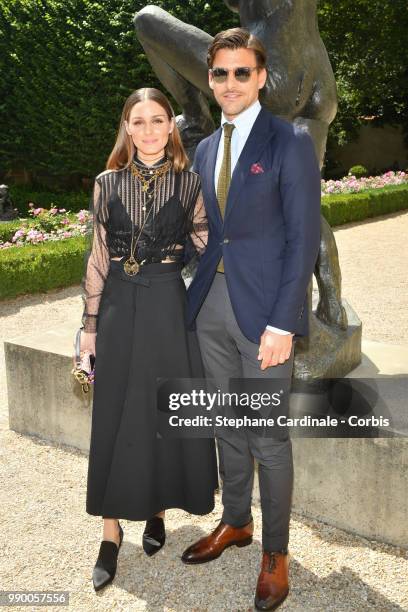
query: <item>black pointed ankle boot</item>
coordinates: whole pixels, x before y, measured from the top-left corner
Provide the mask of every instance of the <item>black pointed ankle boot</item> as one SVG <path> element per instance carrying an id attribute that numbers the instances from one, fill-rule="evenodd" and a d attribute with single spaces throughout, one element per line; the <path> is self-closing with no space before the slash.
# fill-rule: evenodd
<path id="1" fill-rule="evenodd" d="M 158 552 L 163 546 L 166 538 L 164 522 L 163 518 L 155 516 L 154 517 L 146 521 L 146 524 L 142 540 L 144 550 L 147 555 L 151 556 Z"/>
<path id="2" fill-rule="evenodd" d="M 112 582 L 116 574 L 118 553 L 122 543 L 123 537 L 123 530 L 118 520 L 120 538 L 119 545 L 112 541 L 104 540 L 101 542 L 98 557 L 93 572 L 92 578 L 95 591 L 98 591 L 111 582 Z"/>

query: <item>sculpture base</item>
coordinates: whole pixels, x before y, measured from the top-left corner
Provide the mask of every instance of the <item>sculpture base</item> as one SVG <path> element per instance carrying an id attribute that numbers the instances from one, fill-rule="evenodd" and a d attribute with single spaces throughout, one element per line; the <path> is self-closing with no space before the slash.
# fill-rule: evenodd
<path id="1" fill-rule="evenodd" d="M 292 439 L 295 480 L 293 495 L 293 511 L 303 516 L 318 520 L 351 533 L 370 539 L 408 549 L 408 517 L 406 468 L 408 460 L 408 438 L 348 439 L 303 439 Z M 254 503 L 260 503 L 258 479 L 256 476 L 253 494 Z"/>
<path id="2" fill-rule="evenodd" d="M 296 391 L 296 381 L 308 382 L 312 384 L 314 379 L 325 378 L 339 378 L 345 376 L 361 363 L 362 323 L 348 302 L 343 299 L 342 303 L 347 315 L 348 325 L 346 331 L 334 326 L 329 326 L 322 322 L 313 315 L 310 322 L 310 335 L 297 341 L 296 345 L 293 378 L 293 390 Z M 313 347 L 313 351 L 308 351 L 309 346 Z"/>

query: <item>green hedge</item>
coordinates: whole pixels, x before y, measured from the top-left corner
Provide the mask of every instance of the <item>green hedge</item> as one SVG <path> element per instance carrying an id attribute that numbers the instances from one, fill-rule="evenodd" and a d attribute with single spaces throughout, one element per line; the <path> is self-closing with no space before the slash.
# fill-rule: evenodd
<path id="1" fill-rule="evenodd" d="M 11 239 L 15 233 L 21 226 L 21 220 L 17 219 L 16 220 L 4 222 L 0 223 L 0 241 L 5 242 L 11 241 Z M 27 224 L 32 225 L 35 221 L 27 219 Z"/>
<path id="2" fill-rule="evenodd" d="M 323 196 L 322 201 L 322 213 L 331 226 L 335 226 L 350 222 L 360 221 L 368 218 L 395 212 L 401 210 L 408 209 L 408 184 L 401 184 L 403 185 L 390 186 L 379 189 L 374 189 L 352 194 L 339 194 Z"/>
<path id="3" fill-rule="evenodd" d="M 24 217 L 28 215 L 28 203 L 33 202 L 37 207 L 50 208 L 54 205 L 59 208 L 63 208 L 73 212 L 78 212 L 82 209 L 88 210 L 89 204 L 90 194 L 83 191 L 65 192 L 60 193 L 47 191 L 38 191 L 22 186 L 14 185 L 9 188 L 14 207 L 18 209 L 19 214 Z"/>
<path id="4" fill-rule="evenodd" d="M 48 243 L 5 249 L 0 252 L 0 299 L 9 298 L 22 294 L 36 293 L 79 283 L 83 274 L 84 266 L 85 240 L 84 236 L 70 239 Z"/>
<path id="5" fill-rule="evenodd" d="M 56 288 L 80 283 L 84 270 L 84 257 L 86 246 L 86 237 L 77 237 L 60 241 L 12 248 L 0 251 L 0 299 L 11 298 L 24 293 L 36 293 Z M 408 185 L 388 187 L 355 194 L 351 194 L 324 196 L 322 200 L 322 213 L 332 226 L 340 225 L 345 223 L 385 214 L 408 208 Z"/>
<path id="6" fill-rule="evenodd" d="M 145 56 L 143 49 L 137 39 L 133 23 L 134 14 L 149 3 L 143 0 L 0 0 L 0 116 L 1 134 L 0 145 L 1 171 L 24 168 L 41 182 L 43 174 L 53 177 L 93 177 L 105 167 L 106 160 L 113 146 L 123 104 L 128 95 L 135 89 L 146 86 L 161 86 Z M 230 11 L 222 1 L 192 0 L 181 2 L 170 0 L 155 0 L 153 3 L 185 21 L 214 34 L 221 28 L 238 24 L 238 16 Z"/>
<path id="7" fill-rule="evenodd" d="M 133 89 L 148 85 L 161 87 L 138 42 L 133 25 L 134 14 L 150 2 L 142 0 L 0 0 L 0 117 L 1 133 L 0 146 L 1 170 L 24 169 L 41 179 L 44 174 L 63 179 L 68 176 L 91 177 L 101 171 L 113 144 L 123 102 Z M 341 144 L 353 134 L 361 123 L 361 116 L 374 115 L 377 123 L 403 124 L 407 133 L 407 83 L 408 47 L 406 40 L 408 13 L 405 0 L 372 1 L 368 0 L 321 0 L 318 4 L 319 27 L 335 73 L 339 94 L 339 110 L 328 137 Z M 238 15 L 230 11 L 222 0 L 154 0 L 154 4 L 167 10 L 177 17 L 212 34 L 239 23 Z"/>

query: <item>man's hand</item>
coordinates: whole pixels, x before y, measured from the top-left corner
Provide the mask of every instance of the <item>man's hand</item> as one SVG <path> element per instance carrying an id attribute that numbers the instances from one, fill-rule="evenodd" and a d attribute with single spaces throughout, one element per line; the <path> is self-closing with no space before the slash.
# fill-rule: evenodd
<path id="1" fill-rule="evenodd" d="M 293 333 L 284 335 L 279 334 L 266 330 L 265 330 L 261 337 L 261 339 L 258 356 L 258 360 L 262 360 L 261 366 L 261 370 L 264 370 L 268 367 L 283 364 L 290 356 L 292 348 L 292 340 L 294 335 Z"/>

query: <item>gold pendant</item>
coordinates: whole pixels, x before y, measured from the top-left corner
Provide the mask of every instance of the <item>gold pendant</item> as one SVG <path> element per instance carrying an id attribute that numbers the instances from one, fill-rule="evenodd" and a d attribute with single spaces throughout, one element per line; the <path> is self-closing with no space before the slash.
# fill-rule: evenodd
<path id="1" fill-rule="evenodd" d="M 139 270 L 139 265 L 132 255 L 129 259 L 124 262 L 124 270 L 128 275 L 133 276 L 137 274 Z"/>

